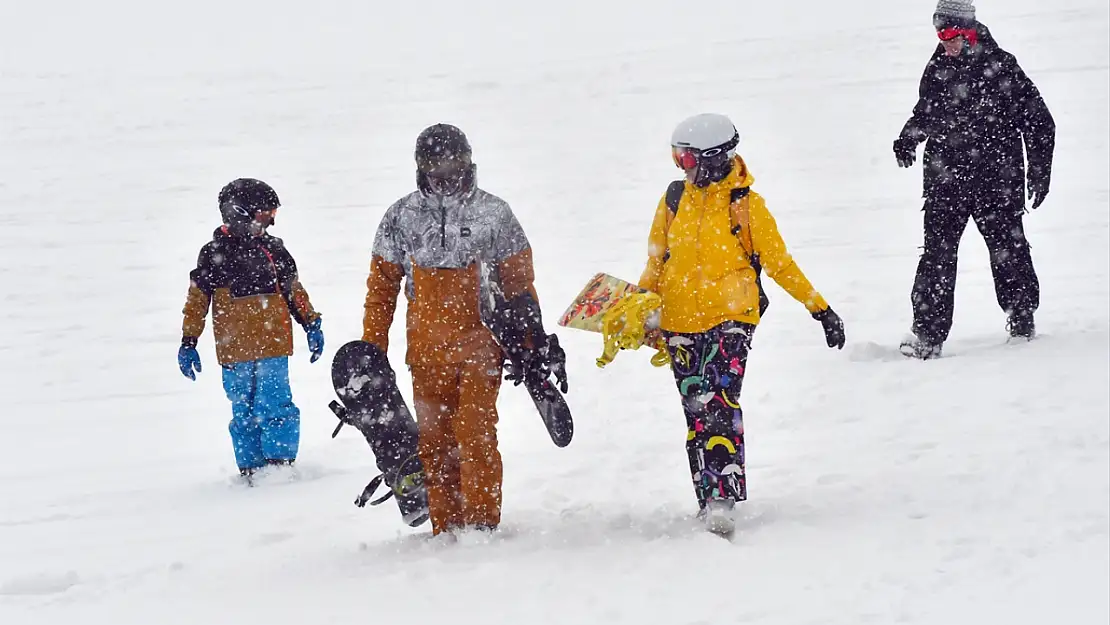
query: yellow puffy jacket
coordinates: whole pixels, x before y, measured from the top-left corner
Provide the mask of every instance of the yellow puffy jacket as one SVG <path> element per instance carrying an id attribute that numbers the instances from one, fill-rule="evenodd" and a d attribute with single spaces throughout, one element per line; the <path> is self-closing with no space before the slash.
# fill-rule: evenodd
<path id="1" fill-rule="evenodd" d="M 649 260 L 639 282 L 639 287 L 658 293 L 662 300 L 660 325 L 663 330 L 681 333 L 704 332 L 724 322 L 733 321 L 755 324 L 759 323 L 759 297 L 755 271 L 749 259 L 752 253 L 757 254 L 763 270 L 813 314 L 829 307 L 793 260 L 762 197 L 750 191 L 742 201 L 747 203 L 745 214 L 747 223 L 733 224 L 732 189 L 749 188 L 755 180 L 739 156 L 728 178 L 702 189 L 687 181 L 677 212 L 672 214 L 663 196 L 658 204 L 649 238 Z M 743 242 L 750 241 L 751 250 L 745 250 Z M 733 233 L 734 224 L 739 226 L 738 232 Z"/>

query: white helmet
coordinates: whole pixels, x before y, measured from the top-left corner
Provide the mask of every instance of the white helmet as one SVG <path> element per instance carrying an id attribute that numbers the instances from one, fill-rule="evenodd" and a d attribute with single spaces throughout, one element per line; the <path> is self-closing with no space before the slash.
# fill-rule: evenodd
<path id="1" fill-rule="evenodd" d="M 705 113 L 686 119 L 675 128 L 671 138 L 672 156 L 675 165 L 684 171 L 689 181 L 699 187 L 705 187 L 714 182 L 720 181 L 727 177 L 732 170 L 735 153 L 740 141 L 739 133 L 727 116 Z"/>
<path id="2" fill-rule="evenodd" d="M 703 113 L 689 118 L 681 122 L 675 129 L 672 135 L 671 142 L 672 147 L 681 148 L 689 148 L 701 152 L 715 148 L 720 148 L 727 152 L 730 156 L 734 155 L 740 139 L 737 129 L 727 116 L 711 113 Z"/>

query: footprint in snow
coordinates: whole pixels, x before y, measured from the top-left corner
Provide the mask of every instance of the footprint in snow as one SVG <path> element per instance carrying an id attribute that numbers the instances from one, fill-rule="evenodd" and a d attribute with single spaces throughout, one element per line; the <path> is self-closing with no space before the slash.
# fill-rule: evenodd
<path id="1" fill-rule="evenodd" d="M 45 595 L 63 593 L 80 582 L 78 575 L 72 571 L 62 573 L 45 573 L 12 578 L 0 584 L 0 595 L 5 596 L 28 595 Z"/>

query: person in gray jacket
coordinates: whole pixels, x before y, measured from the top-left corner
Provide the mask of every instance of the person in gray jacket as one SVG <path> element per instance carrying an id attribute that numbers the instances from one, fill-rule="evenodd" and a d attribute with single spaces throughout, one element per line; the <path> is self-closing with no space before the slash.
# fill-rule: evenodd
<path id="1" fill-rule="evenodd" d="M 425 469 L 430 516 L 435 534 L 465 529 L 492 530 L 499 526 L 501 510 L 502 463 L 497 444 L 495 406 L 506 355 L 515 367 L 546 366 L 565 383 L 565 356 L 555 340 L 544 332 L 535 288 L 531 245 L 506 201 L 477 187 L 471 147 L 464 133 L 453 125 L 437 124 L 419 134 L 415 151 L 418 190 L 400 199 L 386 211 L 375 237 L 365 307 L 363 340 L 388 350 L 388 335 L 403 279 L 407 301 L 407 362 L 413 377 L 415 410 L 419 429 L 419 454 Z M 496 338 L 490 328 L 510 329 Z M 540 355 L 539 359 L 521 358 L 524 352 Z"/>

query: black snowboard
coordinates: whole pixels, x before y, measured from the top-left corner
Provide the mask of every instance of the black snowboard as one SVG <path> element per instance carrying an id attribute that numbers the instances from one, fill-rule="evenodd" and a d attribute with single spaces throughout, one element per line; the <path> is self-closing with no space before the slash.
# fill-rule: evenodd
<path id="1" fill-rule="evenodd" d="M 560 448 L 568 446 L 572 439 L 574 428 L 572 414 L 561 392 L 551 381 L 551 372 L 541 366 L 531 366 L 531 363 L 541 360 L 536 350 L 525 347 L 525 336 L 545 336 L 538 304 L 528 292 L 510 301 L 495 295 L 495 307 L 487 325 L 509 361 L 511 377 L 517 385 L 523 383 L 532 399 L 553 442 Z M 525 371 L 524 379 L 520 380 L 513 363 L 519 363 L 519 367 Z M 559 350 L 557 337 L 552 334 L 547 339 Z"/>
<path id="2" fill-rule="evenodd" d="M 546 372 L 535 372 L 525 375 L 523 383 L 532 399 L 550 436 L 555 445 L 561 448 L 568 446 L 573 437 L 574 427 L 572 415 L 563 395 L 550 380 L 550 374 Z"/>
<path id="3" fill-rule="evenodd" d="M 376 506 L 392 497 L 396 499 L 404 522 L 413 527 L 419 526 L 429 518 L 423 467 L 418 455 L 418 431 L 417 426 L 397 387 L 395 374 L 385 354 L 375 345 L 362 341 L 351 341 L 337 351 L 332 364 L 332 378 L 333 386 L 342 403 L 333 401 L 328 405 L 341 421 L 331 436 L 336 437 L 344 425 L 351 425 L 361 432 L 370 446 L 381 474 L 369 483 L 355 503 L 362 508 L 367 502 Z M 384 482 L 389 490 L 380 498 L 371 501 L 374 491 Z"/>

